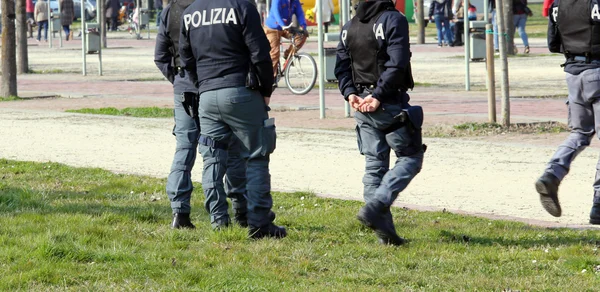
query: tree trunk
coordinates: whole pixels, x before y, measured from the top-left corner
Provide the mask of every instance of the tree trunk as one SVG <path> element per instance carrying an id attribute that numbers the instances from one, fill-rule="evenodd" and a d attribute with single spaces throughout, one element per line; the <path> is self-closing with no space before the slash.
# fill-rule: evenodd
<path id="1" fill-rule="evenodd" d="M 0 90 L 0 97 L 17 96 L 16 61 L 15 25 L 14 21 L 15 17 L 14 2 L 11 0 L 1 0 L 2 16 L 2 25 L 3 29 L 2 34 L 2 66 L 1 64 L 2 72 L 2 78 Z"/>
<path id="2" fill-rule="evenodd" d="M 18 58 L 18 62 L 17 66 L 18 74 L 23 74 L 28 73 L 28 58 L 27 35 L 27 29 L 26 6 L 26 0 L 16 0 L 16 30 L 17 40 Z"/>
<path id="3" fill-rule="evenodd" d="M 513 17 L 513 4 L 512 0 L 503 0 L 504 16 L 504 23 L 505 33 L 507 52 L 508 55 L 515 55 L 514 46 L 514 39 L 515 29 Z"/>
<path id="4" fill-rule="evenodd" d="M 101 42 L 102 48 L 107 48 L 107 30 L 106 21 L 105 4 L 104 0 L 97 0 L 98 9 L 97 16 L 97 20 L 101 29 Z"/>

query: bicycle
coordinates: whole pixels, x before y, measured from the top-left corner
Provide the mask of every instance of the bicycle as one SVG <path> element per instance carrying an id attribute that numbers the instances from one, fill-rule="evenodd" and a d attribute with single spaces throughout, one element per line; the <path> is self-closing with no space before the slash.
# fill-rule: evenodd
<path id="1" fill-rule="evenodd" d="M 283 65 L 280 59 L 277 70 L 276 82 L 277 84 L 282 76 L 285 79 L 286 85 L 292 94 L 303 95 L 309 92 L 315 85 L 317 77 L 317 66 L 313 57 L 306 53 L 299 53 L 294 41 L 297 36 L 303 33 L 297 29 L 290 29 L 291 36 L 290 40 L 292 47 L 292 53 L 284 60 Z M 285 29 L 290 28 L 290 26 L 282 28 Z M 283 44 L 281 44 L 280 51 L 283 46 Z"/>

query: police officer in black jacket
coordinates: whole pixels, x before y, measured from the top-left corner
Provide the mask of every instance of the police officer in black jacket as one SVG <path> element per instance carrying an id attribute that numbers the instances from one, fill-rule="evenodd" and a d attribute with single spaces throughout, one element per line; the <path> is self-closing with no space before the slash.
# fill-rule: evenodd
<path id="1" fill-rule="evenodd" d="M 173 0 L 162 13 L 155 48 L 155 63 L 167 79 L 173 84 L 175 125 L 173 133 L 176 137 L 177 145 L 170 173 L 168 177 L 166 189 L 174 215 L 172 228 L 195 228 L 190 219 L 190 200 L 193 189 L 191 178 L 191 171 L 195 162 L 200 128 L 197 111 L 198 105 L 198 96 L 196 86 L 179 66 L 179 57 L 178 48 L 182 13 L 194 0 Z M 247 203 L 245 197 L 245 163 L 239 154 L 240 145 L 239 140 L 233 139 L 229 149 L 229 155 L 226 182 L 228 194 L 232 202 L 235 221 L 242 226 L 246 226 Z M 228 224 L 228 216 L 217 221 L 213 220 L 213 227 L 219 228 L 221 223 Z M 207 203 L 207 211 L 212 214 L 210 207 Z"/>
<path id="2" fill-rule="evenodd" d="M 548 164 L 544 173 L 535 184 L 536 189 L 540 195 L 542 206 L 552 215 L 556 217 L 561 216 L 562 212 L 558 197 L 558 188 L 560 183 L 570 170 L 571 163 L 579 153 L 589 146 L 594 134 L 600 134 L 600 11 L 598 1 L 555 0 L 549 11 L 548 46 L 551 52 L 564 54 L 567 60 L 563 65 L 569 92 L 568 96 L 569 126 L 572 130 L 570 135 L 557 150 Z M 600 162 L 599 160 L 594 185 L 594 196 L 589 223 L 594 224 L 600 224 Z"/>
<path id="3" fill-rule="evenodd" d="M 359 222 L 373 229 L 383 244 L 402 245 L 405 241 L 395 233 L 390 207 L 398 195 L 421 170 L 425 148 L 422 144 L 421 131 L 423 112 L 421 107 L 409 105 L 408 89 L 412 89 L 414 85 L 411 72 L 408 24 L 406 17 L 395 9 L 394 2 L 387 0 L 371 0 L 358 3 L 357 14 L 343 28 L 337 50 L 335 73 L 339 81 L 339 88 L 344 97 L 356 111 L 355 116 L 359 151 L 366 158 L 366 168 L 363 180 L 365 205 L 358 214 Z M 394 151 L 397 159 L 393 167 L 389 170 L 390 150 Z"/>
<path id="4" fill-rule="evenodd" d="M 197 84 L 200 97 L 199 116 L 202 127 L 199 143 L 199 151 L 204 159 L 203 186 L 208 204 L 215 207 L 215 214 L 226 214 L 225 196 L 222 182 L 227 158 L 227 151 L 217 144 L 228 144 L 231 139 L 238 138 L 243 144 L 241 155 L 247 162 L 247 180 L 246 191 L 248 203 L 248 214 L 249 235 L 253 238 L 270 237 L 281 238 L 286 236 L 285 228 L 274 225 L 270 210 L 272 205 L 269 165 L 269 156 L 275 148 L 275 129 L 274 120 L 269 118 L 267 113 L 273 82 L 269 43 L 261 26 L 260 17 L 254 5 L 248 0 L 203 0 L 194 2 L 183 13 L 180 42 L 181 65 Z"/>

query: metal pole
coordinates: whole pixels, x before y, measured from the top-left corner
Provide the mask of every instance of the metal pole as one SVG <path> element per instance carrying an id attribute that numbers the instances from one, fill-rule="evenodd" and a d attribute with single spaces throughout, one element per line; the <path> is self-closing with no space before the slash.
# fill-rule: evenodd
<path id="1" fill-rule="evenodd" d="M 424 6 L 424 1 L 422 0 L 417 0 L 417 23 L 418 25 L 417 44 L 425 44 L 425 29 L 424 10 L 423 12 Z"/>
<path id="2" fill-rule="evenodd" d="M 490 123 L 496 123 L 496 117 L 495 94 L 495 76 L 493 39 L 493 24 L 486 24 L 486 62 L 487 68 L 488 102 L 488 115 Z"/>
<path id="3" fill-rule="evenodd" d="M 81 16 L 82 14 L 81 21 L 81 27 L 82 53 L 82 62 L 83 66 L 82 70 L 83 76 L 86 76 L 86 56 L 87 52 L 86 47 L 86 26 L 85 13 L 84 8 L 85 0 L 81 0 Z"/>
<path id="4" fill-rule="evenodd" d="M 484 21 L 487 23 L 489 23 L 489 0 L 485 0 L 483 1 L 484 3 Z"/>
<path id="5" fill-rule="evenodd" d="M 100 47 L 98 52 L 99 66 L 99 75 L 101 76 L 103 75 L 102 68 L 102 51 L 104 43 L 103 36 L 104 30 L 106 29 L 102 25 L 101 19 L 104 15 L 102 8 L 103 5 L 100 3 L 104 2 L 101 0 L 97 0 L 96 5 L 97 3 L 96 12 L 96 21 L 98 25 L 98 30 L 100 38 Z M 163 0 L 158 0 L 161 1 Z"/>
<path id="6" fill-rule="evenodd" d="M 317 0 L 317 16 L 318 38 L 318 56 L 319 66 L 318 75 L 319 87 L 320 109 L 320 118 L 323 119 L 325 118 L 325 98 L 324 94 L 325 80 L 324 81 L 325 76 L 324 71 L 325 73 L 324 63 L 325 63 L 323 51 L 324 51 L 323 46 L 323 40 L 324 34 L 323 36 L 322 15 L 322 0 Z"/>
<path id="7" fill-rule="evenodd" d="M 347 0 L 341 0 L 340 15 L 340 27 L 343 27 L 349 20 L 349 1 Z M 351 108 L 348 102 L 344 102 L 344 116 L 347 117 L 351 117 Z"/>
<path id="8" fill-rule="evenodd" d="M 61 20 L 61 24 L 58 29 L 59 33 L 59 47 L 61 48 L 63 47 L 62 30 L 62 22 Z M 61 5 L 60 5 L 62 0 L 58 0 L 59 8 L 58 6 L 59 15 L 59 19 L 60 19 L 62 14 Z"/>
<path id="9" fill-rule="evenodd" d="M 264 17 L 266 21 L 267 16 L 268 17 L 270 9 L 271 2 L 270 0 L 266 0 L 265 15 Z"/>
<path id="10" fill-rule="evenodd" d="M 498 30 L 499 49 L 502 66 L 501 86 L 502 98 L 501 106 L 502 116 L 502 122 L 503 126 L 508 128 L 510 125 L 510 113 L 509 92 L 508 83 L 509 85 L 508 73 L 507 52 L 505 32 L 504 16 L 503 5 L 502 0 L 496 0 L 496 18 Z"/>
<path id="11" fill-rule="evenodd" d="M 136 0 L 136 4 L 135 8 L 137 13 L 137 18 L 136 33 L 136 37 L 138 40 L 141 39 L 141 21 L 140 23 L 141 18 L 140 1 L 141 0 Z"/>
<path id="12" fill-rule="evenodd" d="M 47 27 L 49 31 L 49 48 L 50 48 L 54 47 L 52 45 L 53 23 L 51 13 L 50 0 L 47 0 L 47 2 L 48 10 L 47 8 L 48 14 L 48 22 Z"/>
<path id="13" fill-rule="evenodd" d="M 465 57 L 465 90 L 470 92 L 470 34 L 468 14 L 468 0 L 467 3 L 463 2 L 463 11 L 464 17 L 463 15 L 464 32 L 463 34 L 465 39 L 464 43 Z"/>

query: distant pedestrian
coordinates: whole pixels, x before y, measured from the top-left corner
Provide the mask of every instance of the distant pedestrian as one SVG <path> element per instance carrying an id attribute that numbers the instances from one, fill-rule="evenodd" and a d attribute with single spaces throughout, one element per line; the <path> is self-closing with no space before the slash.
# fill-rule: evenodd
<path id="1" fill-rule="evenodd" d="M 256 6 L 260 16 L 261 21 L 261 25 L 264 25 L 265 20 L 266 16 L 266 0 L 256 0 Z"/>
<path id="2" fill-rule="evenodd" d="M 44 41 L 47 41 L 48 31 L 48 3 L 44 0 L 38 0 L 36 4 L 35 5 L 35 19 L 38 26 L 38 32 L 36 40 L 41 42 L 41 33 L 43 29 L 44 31 Z"/>
<path id="3" fill-rule="evenodd" d="M 119 0 L 106 0 L 105 7 L 105 16 L 110 19 L 110 30 L 113 31 L 117 31 L 118 21 L 118 17 L 120 8 L 120 4 Z"/>
<path id="4" fill-rule="evenodd" d="M 74 17 L 74 5 L 73 0 L 61 0 L 60 4 L 61 16 L 61 24 L 65 33 L 67 42 L 69 39 L 70 41 L 70 25 L 72 24 Z"/>
<path id="5" fill-rule="evenodd" d="M 434 20 L 437 28 L 438 47 L 442 47 L 443 45 L 447 45 L 454 46 L 452 40 L 452 32 L 451 32 L 449 20 L 453 18 L 451 4 L 452 6 L 451 0 L 435 0 L 431 2 L 429 13 L 430 20 Z"/>
<path id="6" fill-rule="evenodd" d="M 527 0 L 513 0 L 513 20 L 515 28 L 515 32 L 517 29 L 521 38 L 525 47 L 524 53 L 528 54 L 530 51 L 528 40 L 528 36 L 525 30 L 527 19 L 527 17 L 532 16 L 531 11 L 527 6 Z M 515 43 L 515 54 L 517 50 Z"/>
<path id="7" fill-rule="evenodd" d="M 332 0 L 322 0 L 322 5 L 323 9 L 322 14 L 322 24 L 324 28 L 325 33 L 328 33 L 328 28 L 330 23 L 335 19 L 333 14 L 334 6 Z M 312 9 L 315 17 L 315 21 L 316 23 L 318 8 L 317 10 L 318 4 L 317 6 L 318 2 L 315 1 L 315 5 L 313 9 Z"/>
<path id="8" fill-rule="evenodd" d="M 154 0 L 154 7 L 156 11 L 156 26 L 159 27 L 161 23 L 161 15 L 163 8 L 163 4 L 162 0 Z"/>
<path id="9" fill-rule="evenodd" d="M 33 2 L 33 0 L 26 0 L 26 18 L 27 24 L 28 38 L 33 38 L 33 27 L 35 23 L 35 17 L 34 13 L 35 9 Z"/>

